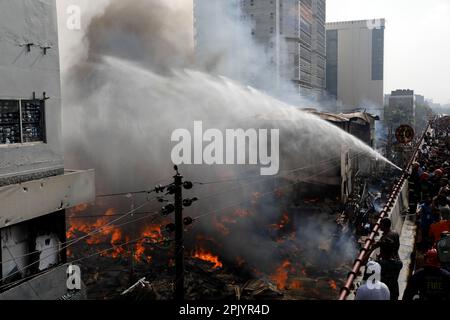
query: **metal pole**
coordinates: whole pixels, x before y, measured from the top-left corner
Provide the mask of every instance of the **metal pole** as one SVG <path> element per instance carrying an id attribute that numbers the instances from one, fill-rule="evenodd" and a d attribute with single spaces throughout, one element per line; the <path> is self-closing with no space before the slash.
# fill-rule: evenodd
<path id="1" fill-rule="evenodd" d="M 183 226 L 182 187 L 183 183 L 182 181 L 183 177 L 178 173 L 174 176 L 175 194 L 175 258 L 176 270 L 175 293 L 175 299 L 179 301 L 184 300 L 184 256 L 183 233 Z"/>

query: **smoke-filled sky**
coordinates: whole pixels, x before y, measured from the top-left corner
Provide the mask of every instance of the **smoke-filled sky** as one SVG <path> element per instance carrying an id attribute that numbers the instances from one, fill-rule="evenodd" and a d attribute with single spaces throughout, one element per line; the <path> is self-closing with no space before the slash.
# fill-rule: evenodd
<path id="1" fill-rule="evenodd" d="M 386 34 L 385 61 L 385 93 L 398 89 L 414 89 L 418 94 L 422 94 L 438 103 L 450 104 L 450 92 L 448 85 L 450 78 L 450 24 L 450 0 L 394 0 L 327 0 L 327 18 L 329 22 L 338 21 L 383 18 L 387 19 Z M 84 4 L 90 10 L 83 10 L 83 20 L 88 20 L 96 11 L 96 7 L 101 7 L 106 0 L 89 1 L 83 0 L 59 0 L 60 20 L 60 33 L 67 36 L 64 29 L 65 9 L 70 4 Z M 173 5 L 190 1 L 171 1 Z M 71 32 L 70 37 L 77 37 L 76 33 Z M 71 48 L 71 52 L 81 48 Z M 65 57 L 63 52 L 62 56 L 63 62 Z"/>
<path id="2" fill-rule="evenodd" d="M 418 94 L 422 94 L 438 103 L 450 104 L 450 92 L 449 88 L 450 72 L 450 0 L 445 0 L 327 0 L 327 18 L 328 22 L 382 18 L 387 20 L 386 26 L 385 61 L 385 93 L 397 89 L 414 89 Z"/>

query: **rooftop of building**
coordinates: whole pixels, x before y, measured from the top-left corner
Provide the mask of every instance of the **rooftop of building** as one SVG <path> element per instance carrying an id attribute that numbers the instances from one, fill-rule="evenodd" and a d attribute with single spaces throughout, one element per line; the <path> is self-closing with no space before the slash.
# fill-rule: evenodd
<path id="1" fill-rule="evenodd" d="M 414 90 L 408 89 L 400 89 L 398 90 L 392 91 L 390 96 L 413 96 L 414 94 Z"/>
<path id="2" fill-rule="evenodd" d="M 360 27 L 368 29 L 377 29 L 384 28 L 386 20 L 383 18 L 379 18 L 375 19 L 361 20 L 345 21 L 327 22 L 326 25 L 327 30 L 341 29 L 354 28 Z"/>

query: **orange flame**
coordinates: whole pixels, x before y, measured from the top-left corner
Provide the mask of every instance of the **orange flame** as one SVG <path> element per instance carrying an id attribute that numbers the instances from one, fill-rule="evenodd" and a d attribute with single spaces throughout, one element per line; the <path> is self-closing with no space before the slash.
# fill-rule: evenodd
<path id="1" fill-rule="evenodd" d="M 144 256 L 147 263 L 151 263 L 153 257 L 145 254 L 146 250 L 145 243 L 155 243 L 163 241 L 163 236 L 161 230 L 161 226 L 155 225 L 146 226 L 141 236 L 146 238 L 142 239 L 136 243 L 135 247 L 134 258 L 136 261 L 141 262 Z"/>
<path id="2" fill-rule="evenodd" d="M 330 280 L 329 283 L 331 289 L 336 290 L 337 290 L 337 285 L 335 281 L 334 280 Z"/>
<path id="3" fill-rule="evenodd" d="M 212 254 L 201 248 L 197 248 L 193 253 L 192 256 L 197 259 L 212 263 L 213 264 L 214 264 L 213 268 L 215 269 L 223 267 L 223 265 L 221 261 L 219 260 L 218 256 L 216 256 Z"/>
<path id="4" fill-rule="evenodd" d="M 301 281 L 299 280 L 293 280 L 289 285 L 289 289 L 301 289 L 302 285 Z"/>
<path id="5" fill-rule="evenodd" d="M 271 225 L 271 228 L 276 229 L 283 229 L 290 221 L 290 219 L 288 213 L 284 212 L 282 216 L 280 221 L 276 224 Z"/>
<path id="6" fill-rule="evenodd" d="M 286 289 L 286 285 L 288 278 L 288 271 L 292 264 L 288 261 L 284 261 L 276 270 L 274 274 L 270 276 L 270 279 L 276 284 L 278 289 L 282 290 Z"/>
<path id="7" fill-rule="evenodd" d="M 87 234 L 94 232 L 96 232 L 86 239 L 86 243 L 89 245 L 100 244 L 105 242 L 109 242 L 113 248 L 109 251 L 102 254 L 102 256 L 107 256 L 113 258 L 118 258 L 127 255 L 127 250 L 120 244 L 123 242 L 128 242 L 130 237 L 124 237 L 121 229 L 113 225 L 107 225 L 111 220 L 108 218 L 115 213 L 114 209 L 108 209 L 103 215 L 98 217 L 93 223 L 88 223 L 89 220 L 85 219 L 70 219 L 70 227 L 67 231 L 66 235 L 68 239 L 74 238 L 77 233 Z M 161 231 L 161 227 L 153 225 L 151 226 L 146 226 L 140 236 L 147 238 L 139 241 L 135 244 L 134 259 L 139 262 L 141 261 L 144 255 L 147 262 L 151 262 L 152 256 L 145 256 L 145 249 L 144 242 L 150 242 L 154 243 L 162 241 L 163 237 Z M 81 206 L 77 211 L 82 209 Z"/>

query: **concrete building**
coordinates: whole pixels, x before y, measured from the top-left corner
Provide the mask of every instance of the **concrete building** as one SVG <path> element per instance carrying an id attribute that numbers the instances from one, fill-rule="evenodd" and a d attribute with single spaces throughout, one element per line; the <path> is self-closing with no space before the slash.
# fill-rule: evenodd
<path id="1" fill-rule="evenodd" d="M 336 164 L 326 166 L 336 166 L 337 170 L 331 171 L 326 171 L 322 174 L 317 176 L 315 181 L 323 184 L 337 187 L 340 191 L 340 199 L 344 204 L 352 193 L 355 185 L 355 176 L 361 170 L 364 172 L 374 172 L 375 164 L 369 157 L 360 155 L 357 151 L 351 149 L 343 142 L 341 149 L 341 161 Z M 379 120 L 378 116 L 364 112 L 346 113 L 337 114 L 325 112 L 319 112 L 315 110 L 305 110 L 338 127 L 350 134 L 356 137 L 370 146 L 373 147 L 375 143 L 375 122 Z"/>
<path id="2" fill-rule="evenodd" d="M 0 299 L 55 299 L 67 294 L 66 279 L 66 257 L 65 250 L 54 249 L 66 242 L 65 209 L 94 200 L 94 171 L 72 171 L 64 169 L 61 123 L 60 71 L 56 9 L 56 0 L 42 0 L 38 1 L 16 0 L 14 1 L 0 1 L 0 116 L 0 232 L 1 236 L 0 255 Z"/>
<path id="3" fill-rule="evenodd" d="M 422 106 L 426 104 L 425 99 L 426 98 L 422 95 L 415 94 L 417 95 L 415 95 L 416 105 L 422 105 Z"/>
<path id="4" fill-rule="evenodd" d="M 235 54 L 229 69 L 235 74 L 239 74 L 240 61 L 242 61 L 243 48 L 249 43 L 242 43 L 242 37 L 235 32 L 242 32 L 245 28 L 238 29 L 235 22 L 239 21 L 248 27 L 248 31 L 261 50 L 261 56 L 267 57 L 273 77 L 272 87 L 277 87 L 284 81 L 293 82 L 300 93 L 305 96 L 318 97 L 324 94 L 326 70 L 326 36 L 325 32 L 326 0 L 233 0 L 225 7 L 220 0 L 194 0 L 194 7 L 196 47 L 197 58 L 205 60 L 206 55 L 211 57 L 211 53 L 218 45 L 220 39 L 226 39 L 231 51 Z M 223 18 L 223 12 L 227 12 L 231 19 Z M 215 54 L 220 56 L 220 51 Z"/>
<path id="5" fill-rule="evenodd" d="M 388 110 L 389 116 L 388 123 L 394 130 L 401 125 L 409 125 L 415 128 L 415 112 L 416 104 L 414 92 L 415 91 L 407 89 L 409 90 L 400 90 L 392 91 L 391 95 L 389 99 L 389 105 Z"/>
<path id="6" fill-rule="evenodd" d="M 337 100 L 339 112 L 352 112 L 356 110 L 366 110 L 383 118 L 384 97 L 383 93 L 384 79 L 384 36 L 385 22 L 383 18 L 379 20 L 369 20 L 326 23 L 327 37 L 327 70 L 326 84 L 327 92 Z"/>
<path id="7" fill-rule="evenodd" d="M 391 95 L 389 94 L 385 94 L 384 97 L 384 105 L 385 107 L 389 105 L 389 100 Z"/>

